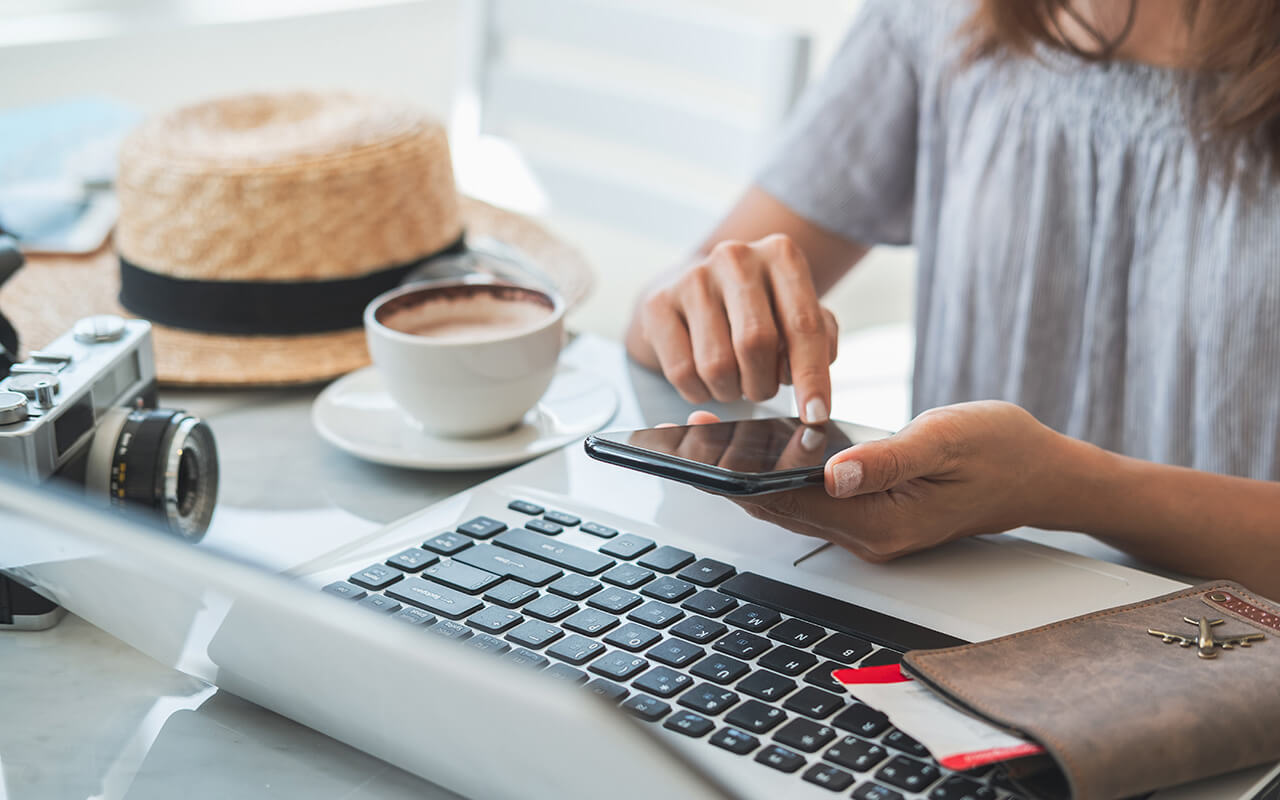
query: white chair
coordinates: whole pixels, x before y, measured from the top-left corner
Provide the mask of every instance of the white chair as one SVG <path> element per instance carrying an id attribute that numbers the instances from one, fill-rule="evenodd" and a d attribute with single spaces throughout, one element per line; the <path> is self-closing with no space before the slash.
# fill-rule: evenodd
<path id="1" fill-rule="evenodd" d="M 609 0 L 465 0 L 463 65 L 450 127 L 460 188 L 476 197 L 532 213 L 566 215 L 653 239 L 688 246 L 706 232 L 756 167 L 774 134 L 800 94 L 809 73 L 809 37 L 759 21 L 689 7 Z"/>

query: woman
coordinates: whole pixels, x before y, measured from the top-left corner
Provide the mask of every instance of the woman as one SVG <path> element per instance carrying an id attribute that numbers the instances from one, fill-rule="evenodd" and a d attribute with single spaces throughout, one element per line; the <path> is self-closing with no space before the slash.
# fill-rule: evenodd
<path id="1" fill-rule="evenodd" d="M 764 399 L 793 382 L 802 418 L 815 424 L 828 417 L 836 325 L 819 298 L 875 243 L 914 243 L 920 267 L 913 405 L 926 411 L 894 437 L 842 451 L 827 463 L 825 492 L 817 489 L 758 498 L 747 511 L 800 532 L 828 538 L 871 560 L 885 560 L 963 536 L 1026 525 L 1082 531 L 1152 562 L 1190 574 L 1232 578 L 1280 598 L 1280 172 L 1280 3 L 1218 0 L 995 0 L 946 4 L 869 0 L 825 78 L 802 104 L 774 156 L 692 262 L 645 296 L 628 331 L 628 350 L 637 361 L 662 371 L 688 401 Z"/>

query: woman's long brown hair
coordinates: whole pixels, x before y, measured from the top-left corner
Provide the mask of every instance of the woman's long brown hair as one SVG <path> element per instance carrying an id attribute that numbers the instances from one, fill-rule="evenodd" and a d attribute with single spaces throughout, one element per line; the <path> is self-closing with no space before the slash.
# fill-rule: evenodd
<path id="1" fill-rule="evenodd" d="M 1220 144 L 1241 139 L 1256 141 L 1280 158 L 1280 3 L 1275 0 L 1182 0 L 1180 7 L 1190 31 L 1186 68 L 1213 78 L 1197 94 L 1189 107 L 1190 125 L 1208 140 Z M 1137 0 L 1130 0 L 1128 23 L 1120 35 L 1109 40 L 1083 19 L 1068 0 L 979 0 L 968 30 L 973 36 L 973 57 L 978 58 L 1008 53 L 1030 54 L 1036 44 L 1044 44 L 1091 61 L 1110 60 L 1132 24 Z M 1097 45 L 1093 48 L 1081 47 L 1063 34 L 1059 20 L 1069 15 Z"/>

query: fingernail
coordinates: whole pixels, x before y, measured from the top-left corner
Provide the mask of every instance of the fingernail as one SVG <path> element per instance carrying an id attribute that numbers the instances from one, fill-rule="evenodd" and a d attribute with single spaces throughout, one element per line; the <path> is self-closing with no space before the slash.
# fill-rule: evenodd
<path id="1" fill-rule="evenodd" d="M 835 488 L 835 497 L 847 497 L 854 494 L 862 482 L 863 476 L 863 466 L 860 461 L 853 460 L 840 462 L 832 466 L 832 472 Z"/>
<path id="2" fill-rule="evenodd" d="M 806 427 L 803 431 L 801 436 L 800 443 L 805 450 L 812 451 L 820 449 L 825 441 L 825 434 L 819 429 L 810 427 Z"/>
<path id="3" fill-rule="evenodd" d="M 819 398 L 810 398 L 804 408 L 804 422 L 811 424 L 819 424 L 828 421 L 829 412 L 824 402 Z"/>

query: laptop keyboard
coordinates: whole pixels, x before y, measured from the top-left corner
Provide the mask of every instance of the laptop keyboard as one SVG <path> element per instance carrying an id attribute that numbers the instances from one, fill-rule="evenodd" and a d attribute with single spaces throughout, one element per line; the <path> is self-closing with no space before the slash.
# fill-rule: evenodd
<path id="1" fill-rule="evenodd" d="M 611 700 L 637 718 L 741 756 L 752 768 L 773 769 L 856 800 L 1019 800 L 998 768 L 959 773 L 943 769 L 920 743 L 893 727 L 883 714 L 853 700 L 831 676 L 833 669 L 896 663 L 906 650 L 957 645 L 961 640 L 873 611 L 749 572 L 740 573 L 731 565 L 524 500 L 515 500 L 502 520 L 480 516 L 325 587 L 325 591 L 406 623 L 575 684 Z M 593 550 L 555 538 L 570 526 L 601 539 Z"/>

